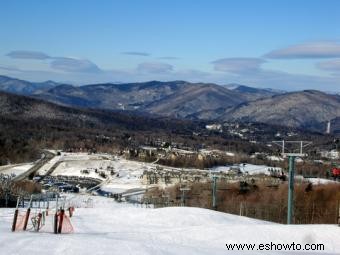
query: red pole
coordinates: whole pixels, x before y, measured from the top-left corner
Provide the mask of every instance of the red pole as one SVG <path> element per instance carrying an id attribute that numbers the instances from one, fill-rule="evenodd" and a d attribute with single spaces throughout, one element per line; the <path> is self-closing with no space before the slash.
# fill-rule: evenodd
<path id="1" fill-rule="evenodd" d="M 27 228 L 28 221 L 31 209 L 32 202 L 33 196 L 32 194 L 29 202 L 29 206 L 26 212 L 26 214 L 24 224 L 23 230 L 25 231 Z"/>
<path id="2" fill-rule="evenodd" d="M 16 228 L 17 219 L 18 215 L 18 209 L 16 209 L 14 215 L 12 227 L 12 232 L 14 232 Z"/>
<path id="3" fill-rule="evenodd" d="M 49 198 L 47 195 L 47 203 L 46 212 L 46 216 L 48 216 L 49 204 Z"/>
<path id="4" fill-rule="evenodd" d="M 23 230 L 25 231 L 27 228 L 28 221 L 31 209 L 29 207 L 26 212 L 24 224 Z"/>
<path id="5" fill-rule="evenodd" d="M 37 227 L 37 231 L 39 231 L 41 222 L 42 214 L 43 213 L 39 213 L 38 216 Z"/>
<path id="6" fill-rule="evenodd" d="M 64 219 L 65 210 L 63 209 L 61 209 L 59 220 L 58 233 L 60 234 L 62 231 L 63 217 Z"/>
<path id="7" fill-rule="evenodd" d="M 54 233 L 57 234 L 58 233 L 57 229 L 58 231 L 58 212 L 57 210 L 54 216 Z"/>
<path id="8" fill-rule="evenodd" d="M 57 193 L 53 194 L 56 196 L 56 211 L 54 217 L 54 233 L 57 234 L 58 232 L 58 195 Z"/>
<path id="9" fill-rule="evenodd" d="M 15 211 L 13 221 L 12 228 L 12 232 L 14 232 L 16 228 L 17 219 L 19 210 L 18 209 L 19 204 L 20 200 L 20 195 L 17 200 L 16 210 Z"/>

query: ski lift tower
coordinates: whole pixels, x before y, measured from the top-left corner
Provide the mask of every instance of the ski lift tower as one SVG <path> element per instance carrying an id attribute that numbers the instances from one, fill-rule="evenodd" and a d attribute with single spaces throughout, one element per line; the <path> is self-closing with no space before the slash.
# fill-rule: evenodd
<path id="1" fill-rule="evenodd" d="M 182 190 L 181 202 L 181 206 L 185 206 L 186 198 L 185 193 L 186 191 L 190 191 L 191 189 L 191 188 L 185 185 L 186 186 L 181 186 L 180 189 L 181 192 Z"/>
<path id="2" fill-rule="evenodd" d="M 289 174 L 288 195 L 288 201 L 287 220 L 287 224 L 292 224 L 293 211 L 294 201 L 294 185 L 295 165 L 295 161 L 296 157 L 304 157 L 308 154 L 304 153 L 303 154 L 303 149 L 307 146 L 311 144 L 311 142 L 307 141 L 287 141 L 284 140 L 280 141 L 273 141 L 274 144 L 281 146 L 282 150 L 281 155 L 284 157 L 288 156 L 289 166 Z"/>

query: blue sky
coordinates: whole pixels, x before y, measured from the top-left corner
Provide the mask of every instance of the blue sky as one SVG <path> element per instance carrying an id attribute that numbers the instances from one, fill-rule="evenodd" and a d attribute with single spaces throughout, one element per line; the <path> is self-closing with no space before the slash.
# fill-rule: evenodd
<path id="1" fill-rule="evenodd" d="M 316 89 L 331 91 L 340 91 L 340 1 L 336 0 L 280 0 L 205 0 L 134 0 L 70 0 L 66 1 L 38 0 L 26 1 L 2 0 L 0 11 L 0 29 L 1 33 L 0 56 L 0 74 L 36 81 L 52 80 L 77 84 L 84 84 L 100 82 L 129 82 L 153 80 L 185 80 L 195 82 L 212 82 L 220 84 L 239 83 L 257 87 L 268 87 L 287 90 Z"/>

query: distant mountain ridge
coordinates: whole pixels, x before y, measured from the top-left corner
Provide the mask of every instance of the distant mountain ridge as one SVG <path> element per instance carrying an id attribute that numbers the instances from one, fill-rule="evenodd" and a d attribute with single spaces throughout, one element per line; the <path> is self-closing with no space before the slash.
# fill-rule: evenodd
<path id="1" fill-rule="evenodd" d="M 271 89 L 261 88 L 256 88 L 243 85 L 234 86 L 236 85 L 237 84 L 232 84 L 234 85 L 233 89 L 232 90 L 241 94 L 245 97 L 246 97 L 247 101 L 252 101 L 260 99 L 269 97 L 280 94 L 287 93 L 284 91 L 280 91 Z"/>
<path id="2" fill-rule="evenodd" d="M 306 90 L 304 91 L 287 93 L 241 104 L 235 107 L 231 110 L 225 112 L 220 118 L 220 120 L 227 121 L 246 121 L 261 122 L 271 124 L 281 124 L 287 126 L 302 127 L 307 128 L 340 116 L 340 96 L 331 95 L 315 90 Z"/>
<path id="3" fill-rule="evenodd" d="M 230 121 L 253 122 L 258 122 L 313 129 L 320 128 L 324 122 L 340 117 L 340 96 L 335 94 L 328 94 L 320 91 L 310 90 L 291 92 L 287 92 L 270 89 L 255 88 L 243 85 L 233 84 L 222 86 L 210 83 L 191 83 L 184 81 L 173 81 L 165 82 L 155 81 L 135 83 L 116 84 L 112 83 L 92 84 L 81 86 L 75 86 L 48 81 L 41 83 L 33 83 L 4 76 L 0 76 L 0 90 L 22 95 L 26 95 L 65 106 L 111 110 L 135 111 L 139 113 L 178 118 L 210 120 L 220 122 Z"/>
<path id="4" fill-rule="evenodd" d="M 23 80 L 22 80 L 0 75 L 0 91 L 2 91 L 23 95 L 33 95 L 33 94 L 42 92 L 43 90 L 52 88 L 58 85 L 60 84 L 52 81 L 40 82 L 33 83 L 35 82 L 30 82 Z"/>
<path id="5" fill-rule="evenodd" d="M 170 82 L 166 82 L 150 81 L 152 82 L 139 83 L 117 84 L 112 84 L 108 83 L 104 84 L 100 84 L 86 85 L 78 87 L 67 85 L 57 86 L 51 89 L 37 95 L 36 96 L 42 99 L 66 105 L 88 107 L 112 110 L 138 110 L 139 108 L 143 109 L 147 105 L 153 102 L 161 99 L 169 95 L 174 93 L 180 89 L 186 88 L 189 84 L 181 81 Z"/>
<path id="6" fill-rule="evenodd" d="M 226 109 L 232 107 L 241 103 L 247 100 L 241 95 L 233 91 L 217 85 L 213 84 L 191 84 L 185 88 L 181 89 L 175 93 L 168 96 L 152 103 L 147 105 L 145 108 L 145 110 L 151 113 L 168 116 L 173 116 L 182 118 L 186 118 L 195 113 L 205 110 L 216 110 L 220 108 Z"/>
<path id="7" fill-rule="evenodd" d="M 180 120 L 169 118 L 154 118 L 151 116 L 139 115 L 134 112 L 124 111 L 109 111 L 98 109 L 87 109 L 63 106 L 32 97 L 12 94 L 5 92 L 0 92 L 0 118 L 3 120 L 13 120 L 23 122 L 27 121 L 31 124 L 37 121 L 37 122 L 42 121 L 50 124 L 55 122 L 58 123 L 62 122 L 74 127 L 80 126 L 81 128 L 94 126 L 97 130 L 103 127 L 114 127 L 118 130 L 135 130 L 139 131 L 148 130 L 156 130 L 175 129 L 181 126 L 188 126 L 193 130 L 204 127 L 203 123 L 198 125 L 200 127 L 196 127 L 198 122 L 194 122 L 185 120 Z"/>

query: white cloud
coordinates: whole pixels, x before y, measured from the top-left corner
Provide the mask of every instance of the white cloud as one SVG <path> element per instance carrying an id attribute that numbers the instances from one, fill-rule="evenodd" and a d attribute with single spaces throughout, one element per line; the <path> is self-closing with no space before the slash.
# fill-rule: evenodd
<path id="1" fill-rule="evenodd" d="M 218 71 L 236 73 L 243 72 L 247 71 L 248 72 L 256 71 L 260 69 L 261 65 L 265 62 L 265 60 L 258 58 L 223 58 L 213 61 L 212 63 L 214 66 L 214 70 Z"/>
<path id="2" fill-rule="evenodd" d="M 6 56 L 16 59 L 30 59 L 43 60 L 48 59 L 51 57 L 46 54 L 42 52 L 37 51 L 33 51 L 17 50 L 18 51 L 13 51 L 9 52 Z"/>
<path id="3" fill-rule="evenodd" d="M 317 63 L 316 65 L 319 69 L 328 71 L 332 71 L 339 72 L 340 74 L 340 59 L 336 59 L 334 60 L 326 61 Z"/>
<path id="4" fill-rule="evenodd" d="M 68 72 L 88 72 L 90 73 L 101 72 L 100 68 L 95 64 L 88 60 L 84 59 L 80 59 L 70 58 L 61 57 L 59 58 L 54 58 L 54 59 L 50 64 L 51 68 Z"/>
<path id="5" fill-rule="evenodd" d="M 145 62 L 138 65 L 137 68 L 138 71 L 144 73 L 150 73 L 161 74 L 168 73 L 172 71 L 173 71 L 173 66 L 169 64 L 165 63 L 157 62 Z"/>
<path id="6" fill-rule="evenodd" d="M 17 59 L 45 60 L 47 59 L 49 60 L 49 64 L 52 69 L 59 70 L 67 72 L 86 72 L 93 73 L 102 71 L 98 66 L 89 60 L 85 59 L 81 59 L 66 57 L 53 57 L 46 54 L 42 52 L 36 51 L 29 51 L 21 50 L 19 51 L 13 51 L 7 54 L 6 56 Z"/>
<path id="7" fill-rule="evenodd" d="M 180 58 L 176 57 L 168 56 L 163 56 L 165 57 L 160 57 L 157 59 L 171 60 L 177 60 Z"/>
<path id="8" fill-rule="evenodd" d="M 127 55 L 142 56 L 149 56 L 152 54 L 145 52 L 131 51 L 127 51 L 129 52 L 122 52 L 122 54 Z"/>
<path id="9" fill-rule="evenodd" d="M 0 66 L 0 69 L 7 71 L 14 72 L 20 72 L 23 71 L 18 68 L 14 66 Z"/>
<path id="10" fill-rule="evenodd" d="M 340 44 L 334 41 L 324 41 L 322 42 L 313 42 L 301 44 L 293 45 L 289 47 L 276 50 L 272 51 L 264 56 L 268 58 L 285 59 L 294 59 L 317 58 L 335 58 L 340 57 Z"/>

